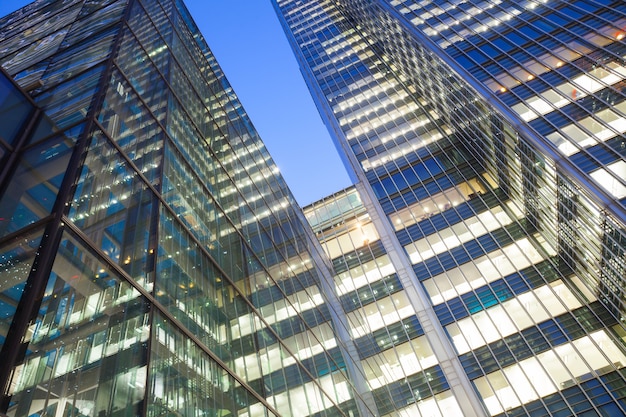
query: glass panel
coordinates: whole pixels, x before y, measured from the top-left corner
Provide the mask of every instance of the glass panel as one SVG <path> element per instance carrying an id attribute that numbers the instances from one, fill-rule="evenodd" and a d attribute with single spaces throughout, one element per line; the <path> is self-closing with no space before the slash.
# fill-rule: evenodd
<path id="1" fill-rule="evenodd" d="M 0 350 L 1 350 L 8 330 L 14 316 L 16 309 L 21 297 L 30 269 L 38 248 L 42 233 L 40 230 L 27 235 L 23 235 L 11 241 L 4 244 L 0 249 Z"/>
<path id="2" fill-rule="evenodd" d="M 101 65 L 91 70 L 55 87 L 52 91 L 47 91 L 40 95 L 36 96 L 35 100 L 42 108 L 49 117 L 60 127 L 64 127 L 77 122 L 85 118 L 96 93 L 101 73 L 104 67 Z"/>
<path id="3" fill-rule="evenodd" d="M 152 222 L 153 195 L 139 176 L 132 171 L 118 153 L 100 131 L 95 131 L 75 193 L 69 215 L 71 220 L 114 262 L 119 264 L 138 282 L 150 289 L 152 277 L 148 274 L 152 269 L 152 255 L 149 246 L 150 230 Z"/>
<path id="4" fill-rule="evenodd" d="M 249 313 L 249 308 L 241 299 L 240 295 L 227 281 L 200 248 L 187 236 L 187 232 L 166 212 L 162 210 L 160 225 L 160 240 L 157 252 L 158 256 L 156 271 L 156 279 L 155 294 L 160 303 L 171 312 L 189 329 L 193 329 L 197 337 L 219 355 L 222 360 L 229 361 L 233 352 L 239 350 L 230 346 L 233 335 L 230 326 L 230 322 L 245 313 Z"/>
<path id="5" fill-rule="evenodd" d="M 173 28 L 168 25 L 161 24 L 157 30 L 152 22 L 164 22 L 166 18 L 162 8 L 157 5 L 152 3 L 148 5 L 150 12 L 150 18 L 146 13 L 143 6 L 138 2 L 134 2 L 131 11 L 128 21 L 128 25 L 132 30 L 127 30 L 117 60 L 120 64 L 120 66 L 133 68 L 131 72 L 143 72 L 147 75 L 148 71 L 144 69 L 146 65 L 155 65 L 162 74 L 169 74 L 169 64 L 172 59 L 171 54 L 171 46 L 166 45 L 161 36 L 170 38 Z M 143 53 L 147 52 L 148 57 Z"/>
<path id="6" fill-rule="evenodd" d="M 38 119 L 35 125 L 34 130 L 25 145 L 33 144 L 58 132 L 58 130 L 54 124 L 45 114 L 41 113 L 39 120 Z M 75 143 L 77 141 L 79 136 L 83 131 L 83 125 L 78 125 L 64 132 L 65 136 L 72 139 Z"/>
<path id="7" fill-rule="evenodd" d="M 49 60 L 44 60 L 46 61 L 38 62 L 27 68 L 13 75 L 14 80 L 22 87 L 27 87 L 32 92 L 37 92 L 39 87 L 38 85 L 40 81 L 47 69 L 49 65 Z"/>
<path id="8" fill-rule="evenodd" d="M 228 416 L 232 415 L 245 416 L 273 416 L 255 398 L 202 350 L 187 336 L 183 334 L 168 321 L 156 315 L 152 342 L 149 387 L 149 397 L 151 401 L 148 405 L 147 415 L 151 417 L 176 416 Z"/>
<path id="9" fill-rule="evenodd" d="M 623 184 L 626 177 L 626 162 L 622 160 L 606 165 L 606 169 L 604 168 L 599 169 L 591 173 L 591 177 L 601 185 L 617 199 L 621 199 L 626 197 L 626 185 Z"/>
<path id="10" fill-rule="evenodd" d="M 16 417 L 39 415 L 89 416 L 140 416 L 147 376 L 146 372 L 147 342 L 149 337 L 148 304 L 145 299 L 97 258 L 77 240 L 66 234 L 63 239 L 47 283 L 38 314 L 29 331 L 32 335 L 24 363 L 16 367 L 12 383 L 11 404 L 7 414 Z"/>
<path id="11" fill-rule="evenodd" d="M 117 27 L 96 35 L 89 39 L 89 45 L 80 44 L 68 49 L 54 56 L 51 61 L 46 67 L 45 80 L 45 85 L 52 85 L 57 84 L 87 69 L 97 63 L 107 58 L 111 48 L 113 40 L 118 31 Z"/>
<path id="12" fill-rule="evenodd" d="M 231 233 L 223 233 L 231 226 L 224 216 L 220 216 L 213 199 L 207 192 L 203 191 L 204 187 L 198 185 L 198 179 L 188 166 L 186 162 L 172 146 L 167 146 L 165 155 L 162 194 L 166 202 L 175 210 L 178 217 L 200 241 L 207 242 L 207 248 L 215 259 L 219 261 L 224 251 L 228 249 L 232 237 Z"/>
<path id="13" fill-rule="evenodd" d="M 3 121 L 0 125 L 0 139 L 10 144 L 17 138 L 17 134 L 23 127 L 25 120 L 32 111 L 33 107 L 11 82 L 2 74 L 0 74 L 0 114 Z"/>
<path id="14" fill-rule="evenodd" d="M 167 125 L 168 98 L 171 94 L 168 86 L 165 82 L 163 78 L 142 52 L 138 45 L 134 42 L 128 42 L 130 46 L 129 54 L 131 54 L 135 62 L 126 66 L 125 73 L 136 91 L 126 93 L 125 101 L 129 101 L 130 95 L 134 93 L 139 94 L 145 105 L 137 106 L 143 109 L 147 106 L 149 110 L 141 110 L 146 114 L 150 113 L 154 117 L 161 123 Z M 163 58 L 161 53 L 158 53 L 161 57 L 160 62 L 167 61 L 168 57 Z M 128 89 L 127 85 L 124 81 L 124 87 Z"/>
<path id="15" fill-rule="evenodd" d="M 39 144 L 27 150 L 23 156 L 21 162 L 14 173 L 4 194 L 0 200 L 0 212 L 5 220 L 0 223 L 0 237 L 13 232 L 46 216 L 50 213 L 55 201 L 58 190 L 61 185 L 75 142 L 73 138 L 65 135 L 59 135 Z M 68 136 L 77 136 L 74 128 Z"/>
<path id="16" fill-rule="evenodd" d="M 79 16 L 80 17 L 96 12 L 97 10 L 106 6 L 112 3 L 117 0 L 85 0 Z M 124 0 L 120 2 L 126 4 L 128 0 Z"/>
<path id="17" fill-rule="evenodd" d="M 67 32 L 68 28 L 66 27 L 42 39 L 34 41 L 28 38 L 18 37 L 15 42 L 9 45 L 10 50 L 14 51 L 16 47 L 26 46 L 26 48 L 22 49 L 8 58 L 3 64 L 6 71 L 12 74 L 16 73 L 34 64 L 47 58 L 57 50 L 60 43 Z M 0 51 L 1 54 L 5 51 Z"/>
<path id="18" fill-rule="evenodd" d="M 120 74 L 115 72 L 111 78 L 103 107 L 98 118 L 108 133 L 122 150 L 152 184 L 157 185 L 160 181 L 160 169 L 162 158 L 162 149 L 165 136 L 154 117 L 155 114 L 150 112 L 143 103 L 152 104 L 151 109 L 164 122 L 167 101 L 162 98 L 168 93 L 165 85 L 156 81 L 161 78 L 147 77 L 138 79 L 134 77 L 132 78 L 142 83 L 142 88 L 147 89 L 149 84 L 155 89 L 141 97 L 146 101 L 140 101 L 135 92 Z M 154 75 L 154 71 L 150 72 Z"/>
<path id="19" fill-rule="evenodd" d="M 14 37 L 9 42 L 5 43 L 0 51 L 1 56 L 15 51 L 27 45 L 31 45 L 38 39 L 56 31 L 73 20 L 81 7 L 82 0 L 65 0 L 61 2 L 53 2 L 47 5 L 43 5 L 39 2 L 30 4 L 12 14 L 12 18 L 6 21 L 0 20 L 2 29 L 0 31 L 0 39 L 8 39 Z"/>
<path id="20" fill-rule="evenodd" d="M 104 8 L 96 13 L 91 14 L 73 23 L 70 31 L 63 41 L 62 46 L 75 45 L 79 42 L 85 39 L 91 39 L 95 33 L 109 25 L 120 20 L 122 16 L 122 13 L 126 4 L 126 0 L 123 0 Z M 85 15 L 83 10 L 80 15 Z"/>

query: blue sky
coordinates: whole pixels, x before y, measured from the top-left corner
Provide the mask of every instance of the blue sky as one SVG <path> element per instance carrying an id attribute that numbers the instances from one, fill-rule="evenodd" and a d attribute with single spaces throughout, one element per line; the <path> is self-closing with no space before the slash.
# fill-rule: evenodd
<path id="1" fill-rule="evenodd" d="M 269 0 L 253 0 L 236 2 L 231 0 L 184 0 L 187 6 L 251 119 L 280 169 L 300 205 L 304 206 L 341 189 L 349 185 L 350 181 L 326 129 L 321 120 L 301 76 L 298 67 Z M 0 16 L 3 16 L 31 2 L 26 0 L 0 0 Z"/>

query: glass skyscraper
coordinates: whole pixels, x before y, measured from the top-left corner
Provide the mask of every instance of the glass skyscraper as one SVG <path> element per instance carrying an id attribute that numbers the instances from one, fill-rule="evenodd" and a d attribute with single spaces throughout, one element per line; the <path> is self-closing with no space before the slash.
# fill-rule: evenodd
<path id="1" fill-rule="evenodd" d="M 274 5 L 316 104 L 356 180 L 356 186 L 309 206 L 304 210 L 333 264 L 336 288 L 363 377 L 380 416 L 626 416 L 626 333 L 624 329 L 626 274 L 626 66 L 626 2 L 607 0 L 273 0 Z"/>
<path id="2" fill-rule="evenodd" d="M 623 1 L 387 0 L 272 0 L 315 101 L 356 183 L 300 210 L 210 50 L 181 0 L 39 0 L 0 21 L 0 411 L 10 416 L 292 417 L 535 416 L 626 416 L 626 92 L 626 5 Z"/>
<path id="3" fill-rule="evenodd" d="M 357 395 L 365 391 L 350 375 L 358 363 L 350 360 L 353 347 L 348 337 L 335 336 L 343 321 L 331 285 L 330 268 L 302 213 L 184 5 L 179 0 L 39 0 L 0 20 L 0 337 L 0 412 L 12 416 L 154 416 L 224 417 L 229 416 L 366 416 L 368 404 Z"/>

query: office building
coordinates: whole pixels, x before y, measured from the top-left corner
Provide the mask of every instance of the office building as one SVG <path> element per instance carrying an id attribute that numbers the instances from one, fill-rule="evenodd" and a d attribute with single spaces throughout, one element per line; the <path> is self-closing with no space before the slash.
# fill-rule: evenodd
<path id="1" fill-rule="evenodd" d="M 302 213 L 183 3 L 175 0 L 39 0 L 0 20 L 0 358 L 0 412 L 11 416 L 155 416 L 366 416 L 369 403 L 357 394 L 366 391 L 349 377 L 358 362 L 350 360 L 350 338 L 335 336 L 343 328 L 337 299 L 332 296 L 330 268 Z"/>
<path id="2" fill-rule="evenodd" d="M 336 288 L 366 385 L 381 416 L 626 416 L 625 276 L 626 268 L 626 67 L 626 5 L 623 1 L 493 0 L 273 0 L 274 5 L 316 104 L 357 184 L 304 209 L 333 264 Z"/>

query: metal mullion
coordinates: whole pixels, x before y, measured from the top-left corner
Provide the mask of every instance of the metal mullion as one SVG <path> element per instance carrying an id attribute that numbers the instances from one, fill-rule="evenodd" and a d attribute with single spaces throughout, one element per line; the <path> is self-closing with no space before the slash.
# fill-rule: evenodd
<path id="1" fill-rule="evenodd" d="M 35 222 L 31 223 L 16 231 L 1 237 L 0 240 L 0 247 L 16 239 L 19 239 L 21 236 L 29 234 L 39 228 L 43 228 L 42 226 L 49 222 L 53 219 L 53 213 L 47 216 L 40 219 Z"/>
<path id="2" fill-rule="evenodd" d="M 0 172 L 0 195 L 4 194 L 9 184 L 9 179 L 15 172 L 27 147 L 28 141 L 32 135 L 43 113 L 38 106 L 30 110 L 30 116 L 26 126 L 22 125 L 21 133 L 13 149 L 8 149 L 9 154 L 6 160 L 4 161 L 2 169 Z"/>
<path id="3" fill-rule="evenodd" d="M 71 77 L 63 79 L 61 81 L 51 85 L 45 85 L 32 96 L 34 100 L 46 93 L 50 93 L 60 86 L 64 85 L 89 72 L 93 70 L 99 66 L 106 66 L 106 61 L 112 58 L 112 54 L 104 58 L 99 61 L 92 63 L 92 65 L 78 72 L 74 73 Z M 120 34 L 118 33 L 116 36 Z"/>
<path id="4" fill-rule="evenodd" d="M 573 125 L 577 127 L 590 136 L 594 137 L 595 135 L 591 133 L 583 126 L 578 122 L 583 119 L 575 120 L 569 114 L 565 112 L 560 108 L 554 108 L 548 113 L 557 112 L 560 114 Z M 566 140 L 574 145 L 578 150 L 578 152 L 584 152 L 590 158 L 602 166 L 597 160 L 597 158 L 590 154 L 587 150 L 589 148 L 583 148 L 576 142 L 571 142 L 568 136 Z M 537 119 L 541 118 L 543 120 L 557 133 L 560 129 L 547 119 L 542 116 L 538 116 Z M 592 117 L 596 114 L 588 112 L 586 108 L 583 107 L 575 101 L 565 106 L 574 105 L 583 110 L 584 110 L 587 115 Z M 588 97 L 593 97 L 606 105 L 606 108 L 614 111 L 611 105 L 602 99 L 594 95 L 589 94 Z M 602 125 L 610 130 L 618 136 L 619 134 L 614 128 L 604 122 L 600 122 Z M 511 91 L 511 94 L 517 97 L 519 103 L 525 104 L 525 100 L 521 99 L 515 92 Z M 611 150 L 612 153 L 616 153 L 616 150 L 608 147 L 604 145 L 606 141 L 601 141 L 600 145 Z M 541 93 L 537 93 L 537 90 L 530 89 L 539 97 L 541 97 Z M 609 88 L 617 92 L 612 86 L 604 87 L 605 88 Z"/>
<path id="5" fill-rule="evenodd" d="M 524 10 L 520 15 L 515 16 L 514 20 L 528 24 L 532 23 L 531 22 L 521 17 L 522 13 L 527 12 L 535 16 L 533 20 L 540 20 L 543 16 L 533 11 Z M 543 35 L 554 40 L 565 47 L 574 50 L 582 56 L 586 56 L 586 54 L 577 51 L 573 49 L 547 32 L 542 32 Z M 550 50 L 545 47 L 542 43 L 534 39 L 530 39 L 527 35 L 523 34 L 521 35 L 528 39 L 532 43 L 538 46 L 554 57 Z M 520 31 L 520 29 L 504 20 L 498 19 L 500 23 L 506 26 L 511 30 L 516 33 Z M 497 46 L 493 45 L 491 41 L 486 37 L 482 36 L 479 32 L 471 31 L 474 35 L 478 36 L 486 42 L 499 49 Z M 520 62 L 513 58 L 511 52 L 509 52 L 504 54 L 514 61 L 522 68 L 524 67 Z M 542 5 L 562 15 L 565 14 L 560 13 L 560 9 L 555 9 L 546 5 Z M 514 49 L 522 51 L 526 49 L 516 45 Z M 562 27 L 561 29 L 566 32 L 571 33 L 569 29 Z M 605 50 L 604 48 L 593 45 L 589 43 L 591 45 L 595 48 Z M 472 42 L 475 48 L 480 49 L 476 44 Z M 465 55 L 466 55 L 465 51 L 460 51 Z M 465 26 L 466 27 L 469 31 L 469 26 Z M 533 54 L 531 57 L 536 58 Z M 507 74 L 509 73 L 503 68 Z M 588 25 L 584 25 L 588 28 Z M 496 61 L 495 63 L 499 65 Z"/>
<path id="6" fill-rule="evenodd" d="M 603 47 L 598 46 L 591 42 L 572 32 L 572 30 L 566 27 L 558 27 L 564 32 L 570 34 L 570 39 L 580 41 L 583 45 L 591 48 L 592 49 L 598 49 L 603 50 L 608 54 L 616 61 L 622 61 L 621 57 L 607 50 Z M 583 25 L 586 30 L 596 34 L 598 29 L 591 27 L 583 22 L 577 21 L 575 22 Z M 569 48 L 569 47 L 559 40 L 553 35 L 551 33 L 542 31 L 541 35 L 554 39 L 558 42 Z M 535 16 L 533 20 L 539 20 L 544 17 L 531 9 L 529 13 Z M 559 10 L 561 9 L 551 9 L 561 16 L 565 16 L 568 20 L 572 18 Z M 532 41 L 550 53 L 550 50 L 541 44 L 541 42 L 533 39 Z M 575 51 L 583 57 L 587 57 L 587 54 L 583 52 Z M 604 35 L 599 35 L 605 38 L 610 39 Z M 595 16 L 594 12 L 593 16 Z"/>
<path id="7" fill-rule="evenodd" d="M 61 130 L 61 129 L 45 136 L 41 139 L 35 142 L 31 142 L 24 145 L 22 152 L 25 152 L 38 146 L 51 139 L 59 136 L 63 136 L 65 131 L 71 130 L 86 122 L 87 118 L 85 118 L 66 126 Z M 45 112 L 41 111 L 42 117 L 46 117 Z"/>
<path id="8" fill-rule="evenodd" d="M 2 141 L 2 143 L 10 154 L 7 159 L 3 164 L 3 168 L 0 172 L 0 195 L 6 186 L 7 177 L 14 171 L 18 156 L 21 156 L 23 149 L 27 147 L 28 141 L 33 132 L 40 117 L 41 117 L 42 111 L 30 95 L 26 94 L 12 76 L 0 66 L 0 76 L 6 77 L 12 85 L 18 92 L 28 103 L 32 108 L 30 112 L 28 123 L 22 125 L 21 132 L 18 139 L 14 145 Z"/>

